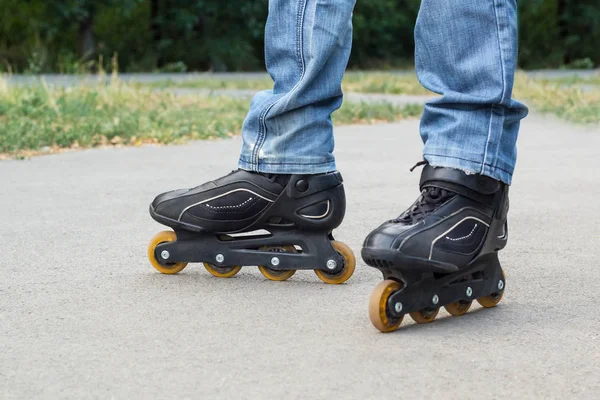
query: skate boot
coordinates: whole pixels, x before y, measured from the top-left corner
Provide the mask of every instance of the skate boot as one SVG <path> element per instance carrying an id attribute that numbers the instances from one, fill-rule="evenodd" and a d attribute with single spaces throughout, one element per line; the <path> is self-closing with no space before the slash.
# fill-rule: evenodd
<path id="1" fill-rule="evenodd" d="M 190 262 L 201 262 L 212 275 L 219 277 L 231 277 L 238 273 L 243 265 L 258 266 L 263 275 L 271 280 L 281 281 L 289 278 L 299 269 L 312 269 L 323 282 L 334 284 L 343 283 L 353 274 L 355 267 L 355 257 L 348 246 L 333 239 L 332 230 L 341 225 L 345 212 L 345 196 L 341 174 L 337 172 L 309 175 L 286 175 L 264 174 L 238 170 L 223 177 L 194 188 L 171 191 L 157 196 L 150 206 L 150 214 L 157 222 L 171 227 L 173 231 L 160 232 L 152 239 L 148 248 L 148 256 L 153 266 L 162 273 L 171 274 L 179 272 Z"/>
<path id="2" fill-rule="evenodd" d="M 505 247 L 508 237 L 507 223 L 508 201 L 508 186 L 491 178 L 480 175 L 469 175 L 457 169 L 431 167 L 427 164 L 422 171 L 420 183 L 421 194 L 412 206 L 397 218 L 386 222 L 372 232 L 365 240 L 362 251 L 362 257 L 367 264 L 380 270 L 385 280 L 376 286 L 370 298 L 369 313 L 373 325 L 382 332 L 390 332 L 398 329 L 405 314 L 409 314 L 418 323 L 427 323 L 434 320 L 442 305 L 453 317 L 466 313 L 475 299 L 484 307 L 493 307 L 501 300 L 505 285 L 505 278 L 498 259 L 498 251 Z"/>

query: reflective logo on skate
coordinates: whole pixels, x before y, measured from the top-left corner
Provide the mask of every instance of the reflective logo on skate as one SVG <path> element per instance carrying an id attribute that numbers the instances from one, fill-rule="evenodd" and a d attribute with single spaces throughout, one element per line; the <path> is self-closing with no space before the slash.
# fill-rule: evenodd
<path id="1" fill-rule="evenodd" d="M 179 221 L 181 221 L 182 216 L 190 209 L 199 205 L 206 203 L 210 201 L 215 200 L 233 193 L 241 191 L 250 193 L 256 196 L 269 202 L 273 203 L 275 201 L 264 197 L 257 193 L 253 191 L 248 189 L 240 188 L 241 189 L 236 189 L 214 197 L 207 199 L 201 201 L 193 204 L 183 209 L 178 218 Z"/>
<path id="2" fill-rule="evenodd" d="M 455 224 L 449 229 L 434 239 L 431 244 L 429 256 L 429 260 L 432 259 L 434 247 L 439 240 L 442 239 L 448 240 L 450 242 L 459 245 L 461 241 L 464 241 L 469 239 L 473 239 L 473 237 L 478 231 L 479 223 L 489 229 L 489 224 L 475 217 L 466 217 Z M 470 220 L 477 221 L 472 228 L 469 233 L 460 235 L 462 236 L 452 237 L 450 233 L 464 222 Z M 473 243 L 473 246 L 478 247 L 480 243 Z"/>
<path id="3" fill-rule="evenodd" d="M 303 217 L 311 219 L 320 219 L 325 217 L 328 215 L 330 208 L 330 202 L 328 199 L 325 212 L 323 214 L 314 216 L 313 215 L 299 214 Z M 305 207 L 308 208 L 313 206 L 308 206 L 310 207 Z"/>

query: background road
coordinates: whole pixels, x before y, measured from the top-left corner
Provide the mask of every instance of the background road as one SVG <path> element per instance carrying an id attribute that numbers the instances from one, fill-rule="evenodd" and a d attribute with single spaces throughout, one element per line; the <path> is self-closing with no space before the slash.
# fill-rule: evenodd
<path id="1" fill-rule="evenodd" d="M 524 121 L 520 140 L 518 169 L 511 192 L 510 240 L 501 258 L 508 279 L 504 299 L 496 309 L 483 310 L 478 306 L 464 317 L 450 317 L 444 310 L 433 324 L 417 326 L 410 322 L 394 334 L 381 334 L 370 325 L 367 312 L 368 298 L 381 275 L 359 261 L 355 276 L 344 286 L 323 285 L 312 272 L 299 272 L 287 282 L 268 282 L 256 268 L 247 268 L 230 280 L 214 278 L 199 265 L 191 265 L 177 276 L 159 275 L 146 260 L 146 244 L 161 227 L 148 216 L 147 206 L 157 193 L 174 188 L 193 186 L 234 169 L 241 138 L 193 143 L 184 146 L 100 149 L 0 162 L 0 398 L 113 398 L 296 399 L 319 398 L 354 399 L 377 398 L 597 398 L 600 388 L 600 133 L 597 128 L 572 127 L 554 119 L 532 115 Z M 348 197 L 348 215 L 336 236 L 359 253 L 362 237 L 384 220 L 395 217 L 416 198 L 419 173 L 407 171 L 421 157 L 417 120 L 398 124 L 338 128 L 336 134 L 338 166 L 344 175 Z"/>

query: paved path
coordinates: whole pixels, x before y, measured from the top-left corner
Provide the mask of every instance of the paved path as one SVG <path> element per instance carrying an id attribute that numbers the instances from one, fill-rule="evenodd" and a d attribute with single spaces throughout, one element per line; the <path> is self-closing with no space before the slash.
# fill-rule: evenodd
<path id="1" fill-rule="evenodd" d="M 303 399 L 447 398 L 451 399 L 522 398 L 596 399 L 600 390 L 600 167 L 598 162 L 600 133 L 597 129 L 569 127 L 555 120 L 532 116 L 524 122 L 519 147 L 519 168 L 512 188 L 511 241 L 501 257 L 509 281 L 503 302 L 494 310 L 477 309 L 458 319 L 441 312 L 434 324 L 419 326 L 409 323 L 393 334 L 380 334 L 370 324 L 367 314 L 368 297 L 381 275 L 359 262 L 355 276 L 344 286 L 323 285 L 311 272 L 298 272 L 289 282 L 267 282 L 254 267 L 245 269 L 233 280 L 214 279 L 201 267 L 193 264 L 176 277 L 157 274 L 146 260 L 146 243 L 161 227 L 149 218 L 146 207 L 157 192 L 192 185 L 225 173 L 234 166 L 241 139 L 195 142 L 184 146 L 101 149 L 40 157 L 26 161 L 0 161 L 0 269 L 0 398 L 86 398 Z M 398 124 L 337 128 L 337 154 L 349 197 L 347 218 L 336 236 L 359 252 L 363 236 L 383 220 L 395 216 L 415 198 L 418 173 L 407 172 L 421 153 L 416 120 Z"/>

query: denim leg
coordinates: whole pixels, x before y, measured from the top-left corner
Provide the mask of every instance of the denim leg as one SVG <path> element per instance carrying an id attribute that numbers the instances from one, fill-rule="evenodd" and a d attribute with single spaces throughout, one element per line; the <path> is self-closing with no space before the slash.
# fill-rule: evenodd
<path id="1" fill-rule="evenodd" d="M 422 0 L 415 30 L 416 53 L 415 58 L 417 76 L 424 87 L 443 96 L 426 104 L 422 117 L 420 131 L 425 146 L 423 156 L 431 165 L 461 169 L 466 172 L 486 175 L 510 184 L 516 161 L 516 143 L 520 122 L 527 114 L 527 107 L 511 98 L 517 59 L 517 0 Z"/>
<path id="2" fill-rule="evenodd" d="M 268 17 L 265 32 L 265 57 L 267 69 L 274 82 L 274 89 L 259 92 L 253 99 L 242 129 L 243 144 L 238 166 L 243 169 L 271 173 L 320 173 L 335 170 L 333 128 L 330 114 L 342 105 L 341 81 L 347 65 L 352 41 L 352 27 L 351 18 L 355 0 L 270 0 Z"/>

